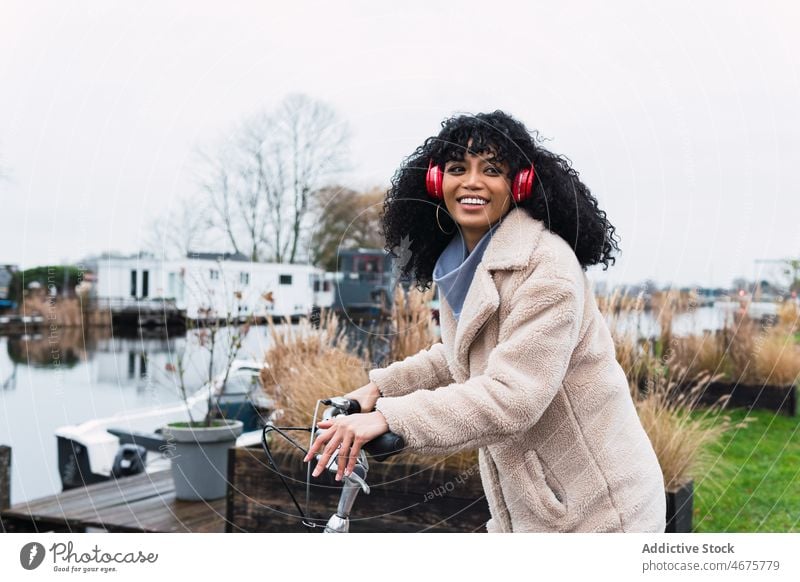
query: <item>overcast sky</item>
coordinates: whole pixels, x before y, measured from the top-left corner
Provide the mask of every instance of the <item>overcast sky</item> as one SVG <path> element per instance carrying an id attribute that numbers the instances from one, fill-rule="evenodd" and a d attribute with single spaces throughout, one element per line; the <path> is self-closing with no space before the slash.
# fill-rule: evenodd
<path id="1" fill-rule="evenodd" d="M 342 178 L 354 187 L 385 185 L 399 163 L 452 113 L 505 109 L 549 138 L 550 149 L 568 156 L 621 234 L 623 255 L 606 274 L 591 269 L 592 277 L 622 284 L 652 278 L 660 283 L 726 285 L 739 275 L 751 278 L 757 274 L 756 259 L 799 256 L 800 80 L 799 10 L 794 2 L 447 2 L 306 2 L 48 2 L 0 1 L 0 152 L 2 211 L 0 262 L 31 266 L 78 259 L 105 250 L 132 251 L 142 246 L 148 223 L 181 197 L 195 195 L 192 151 L 259 109 L 271 109 L 289 93 L 301 92 L 330 103 L 352 127 L 352 172 Z"/>

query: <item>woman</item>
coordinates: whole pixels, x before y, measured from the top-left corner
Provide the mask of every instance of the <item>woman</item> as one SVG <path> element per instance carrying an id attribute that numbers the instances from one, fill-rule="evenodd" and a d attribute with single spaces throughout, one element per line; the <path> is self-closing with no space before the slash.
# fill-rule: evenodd
<path id="1" fill-rule="evenodd" d="M 411 258 L 401 266 L 401 275 L 411 275 L 420 290 L 434 282 L 440 287 L 442 343 L 369 374 L 370 383 L 347 395 L 360 401 L 363 413 L 320 423 L 324 430 L 305 460 L 322 450 L 315 476 L 338 447 L 342 460 L 337 478 L 350 471 L 362 444 L 389 430 L 401 435 L 411 451 L 440 455 L 477 447 L 482 482 L 492 517 L 486 526 L 489 532 L 547 531 L 664 532 L 666 510 L 663 478 L 656 456 L 634 408 L 625 374 L 616 360 L 613 342 L 584 272 L 589 265 L 614 263 L 613 253 L 619 250 L 613 226 L 567 160 L 543 149 L 521 123 L 502 112 L 446 119 L 438 136 L 427 139 L 396 173 L 385 202 L 384 227 L 388 249 L 408 248 Z"/>

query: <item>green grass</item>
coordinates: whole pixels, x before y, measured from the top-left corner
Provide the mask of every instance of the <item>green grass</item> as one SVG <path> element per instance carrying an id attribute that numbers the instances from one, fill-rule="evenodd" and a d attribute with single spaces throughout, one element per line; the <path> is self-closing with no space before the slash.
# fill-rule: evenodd
<path id="1" fill-rule="evenodd" d="M 736 430 L 725 436 L 714 452 L 715 465 L 709 476 L 695 482 L 693 529 L 697 532 L 800 532 L 800 417 L 789 417 L 768 411 L 756 411 L 748 415 L 742 410 L 730 410 L 729 415 L 736 422 L 748 416 L 753 420 L 744 428 Z"/>

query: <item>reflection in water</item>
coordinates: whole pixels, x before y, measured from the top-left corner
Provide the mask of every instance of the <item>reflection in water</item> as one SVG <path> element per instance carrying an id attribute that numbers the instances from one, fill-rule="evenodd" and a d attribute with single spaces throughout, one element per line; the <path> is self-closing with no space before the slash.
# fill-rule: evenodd
<path id="1" fill-rule="evenodd" d="M 78 326 L 69 328 L 61 328 L 51 334 L 43 334 L 12 336 L 8 338 L 8 355 L 12 362 L 37 367 L 49 367 L 53 368 L 62 367 L 71 368 L 87 358 L 87 352 L 91 352 L 93 348 L 92 336 L 91 332 L 84 337 L 84 330 Z"/>
<path id="2" fill-rule="evenodd" d="M 96 383 L 116 385 L 135 385 L 140 391 L 155 383 L 164 386 L 178 386 L 174 374 L 169 372 L 180 355 L 184 356 L 187 388 L 200 386 L 208 377 L 210 353 L 197 338 L 197 330 L 179 335 L 163 330 L 148 331 L 135 329 L 128 335 L 113 333 L 107 328 L 60 328 L 56 333 L 7 337 L 7 354 L 14 366 L 0 377 L 0 386 L 4 389 L 14 388 L 16 381 L 16 365 L 22 365 L 53 370 L 73 368 L 82 362 L 92 362 L 93 379 Z M 363 359 L 369 354 L 372 366 L 386 366 L 392 334 L 390 322 L 355 323 L 345 320 L 340 322 L 351 350 Z M 713 308 L 702 308 L 691 314 L 680 314 L 674 322 L 676 334 L 696 333 L 701 329 L 718 329 L 721 325 L 721 311 Z M 253 326 L 245 338 L 239 358 L 262 361 L 270 342 L 269 331 L 266 326 Z M 622 328 L 632 327 L 644 338 L 657 333 L 658 323 L 648 314 L 638 314 L 616 324 Z M 214 370 L 219 371 L 226 361 L 227 330 L 223 328 L 220 332 L 214 357 Z"/>
<path id="3" fill-rule="evenodd" d="M 118 333 L 96 337 L 96 344 L 91 356 L 95 377 L 98 383 L 134 385 L 138 391 L 145 391 L 152 388 L 154 384 L 165 386 L 172 386 L 166 371 L 167 363 L 185 341 L 185 336 L 176 336 L 171 333 L 152 333 L 126 336 Z"/>
<path id="4" fill-rule="evenodd" d="M 9 390 L 17 388 L 16 387 L 18 364 L 14 363 L 11 372 L 1 377 L 0 378 L 0 387 L 4 390 Z"/>

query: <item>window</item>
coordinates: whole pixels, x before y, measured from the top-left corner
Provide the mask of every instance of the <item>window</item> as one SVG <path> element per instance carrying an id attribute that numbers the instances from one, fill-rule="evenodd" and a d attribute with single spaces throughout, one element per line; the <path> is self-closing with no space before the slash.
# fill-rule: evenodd
<path id="1" fill-rule="evenodd" d="M 313 286 L 313 291 L 315 292 L 319 292 L 320 290 L 320 281 L 316 280 L 315 279 Z"/>
<path id="2" fill-rule="evenodd" d="M 133 269 L 130 273 L 130 296 L 135 298 L 137 295 L 137 271 Z"/>
<path id="3" fill-rule="evenodd" d="M 282 285 L 292 285 L 292 275 L 280 275 L 279 278 L 279 284 Z"/>
<path id="4" fill-rule="evenodd" d="M 331 287 L 331 285 L 330 281 L 327 280 L 323 282 L 323 291 L 327 292 L 330 291 Z"/>
<path id="5" fill-rule="evenodd" d="M 210 279 L 213 280 L 218 280 L 219 278 L 219 271 L 214 269 L 211 269 L 209 275 Z"/>
<path id="6" fill-rule="evenodd" d="M 149 270 L 144 270 L 142 274 L 142 297 L 149 297 Z"/>
<path id="7" fill-rule="evenodd" d="M 370 255 L 365 255 L 361 256 L 354 257 L 354 270 L 361 273 L 377 273 L 382 271 L 382 262 L 380 256 Z"/>
<path id="8" fill-rule="evenodd" d="M 250 280 L 250 274 L 246 272 L 241 272 L 240 275 L 240 284 L 244 285 L 248 285 Z"/>
<path id="9" fill-rule="evenodd" d="M 382 262 L 381 257 L 374 255 L 363 255 L 354 257 L 354 267 L 353 271 L 357 274 L 357 278 L 363 281 L 375 282 L 380 280 L 382 269 Z"/>

